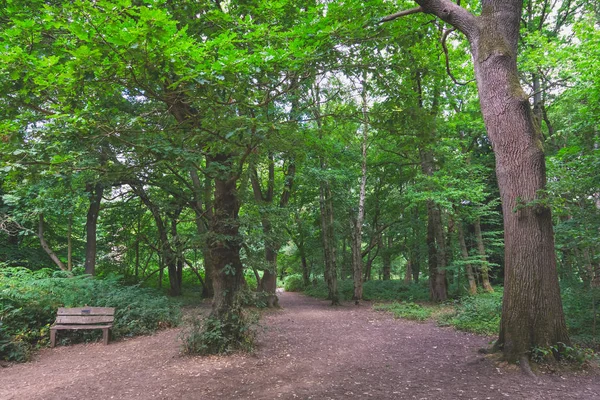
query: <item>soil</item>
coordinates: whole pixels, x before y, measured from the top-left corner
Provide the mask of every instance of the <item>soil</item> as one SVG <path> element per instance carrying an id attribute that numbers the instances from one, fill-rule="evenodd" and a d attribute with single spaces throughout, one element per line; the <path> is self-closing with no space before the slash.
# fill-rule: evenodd
<path id="1" fill-rule="evenodd" d="M 0 400 L 101 399 L 450 399 L 600 399 L 600 381 L 595 371 L 539 373 L 537 381 L 524 376 L 517 367 L 501 364 L 477 351 L 489 345 L 489 338 L 438 327 L 431 323 L 421 323 L 395 319 L 388 313 L 373 311 L 369 304 L 331 307 L 325 302 L 293 293 L 281 293 L 280 298 L 281 310 L 266 312 L 262 317 L 256 353 L 217 357 L 186 357 L 179 354 L 178 329 L 165 330 L 151 336 L 113 342 L 107 346 L 97 343 L 66 346 L 42 350 L 32 362 L 0 368 Z"/>

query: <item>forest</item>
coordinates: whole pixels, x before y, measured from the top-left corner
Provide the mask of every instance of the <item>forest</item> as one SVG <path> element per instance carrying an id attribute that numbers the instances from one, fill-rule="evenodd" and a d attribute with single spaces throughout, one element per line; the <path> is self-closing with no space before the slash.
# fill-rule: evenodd
<path id="1" fill-rule="evenodd" d="M 114 337 L 129 337 L 181 324 L 181 308 L 210 303 L 206 316 L 194 322 L 184 339 L 186 351 L 204 354 L 227 353 L 253 347 L 253 308 L 279 309 L 282 290 L 327 299 L 331 307 L 380 308 L 418 319 L 436 306 L 453 308 L 442 320 L 460 329 L 495 336 L 489 352 L 499 352 L 504 360 L 522 363 L 592 357 L 600 339 L 597 324 L 600 281 L 600 3 L 593 0 L 413 0 L 271 0 L 0 0 L 0 360 L 27 360 L 33 350 L 48 346 L 48 330 L 58 307 L 91 305 L 118 307 Z"/>

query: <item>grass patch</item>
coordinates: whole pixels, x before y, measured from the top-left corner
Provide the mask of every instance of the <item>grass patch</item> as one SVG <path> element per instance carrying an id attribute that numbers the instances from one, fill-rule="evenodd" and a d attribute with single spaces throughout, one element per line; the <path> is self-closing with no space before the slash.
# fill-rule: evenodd
<path id="1" fill-rule="evenodd" d="M 411 302 L 396 302 L 388 304 L 378 304 L 374 305 L 374 309 L 380 311 L 387 311 L 392 313 L 395 318 L 400 318 L 419 321 L 423 321 L 430 318 L 434 310 L 434 306 L 427 307 Z"/>

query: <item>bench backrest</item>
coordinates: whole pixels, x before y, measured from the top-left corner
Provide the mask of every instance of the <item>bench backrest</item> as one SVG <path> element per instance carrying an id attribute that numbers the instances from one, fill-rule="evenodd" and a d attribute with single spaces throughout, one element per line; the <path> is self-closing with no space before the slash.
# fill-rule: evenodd
<path id="1" fill-rule="evenodd" d="M 100 324 L 113 323 L 114 321 L 115 308 L 105 307 L 82 307 L 80 308 L 59 308 L 57 314 L 55 324 L 74 324 L 79 325 Z"/>

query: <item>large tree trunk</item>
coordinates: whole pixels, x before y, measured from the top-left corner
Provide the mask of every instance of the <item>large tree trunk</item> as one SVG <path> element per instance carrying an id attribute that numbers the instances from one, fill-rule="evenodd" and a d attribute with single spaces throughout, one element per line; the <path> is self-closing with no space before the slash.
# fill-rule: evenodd
<path id="1" fill-rule="evenodd" d="M 521 3 L 512 1 L 508 3 L 519 10 L 508 10 L 500 3 L 490 2 L 489 7 L 484 9 L 480 33 L 473 41 L 472 48 L 483 116 L 496 158 L 496 169 L 502 204 L 505 234 L 505 284 L 502 316 L 499 339 L 495 346 L 503 349 L 505 357 L 510 360 L 517 360 L 529 352 L 532 347 L 548 348 L 559 343 L 570 344 L 565 323 L 557 275 L 552 222 L 550 209 L 542 204 L 532 204 L 546 186 L 545 162 L 539 128 L 534 122 L 528 98 L 520 86 L 516 63 L 516 48 Z"/>
<path id="2" fill-rule="evenodd" d="M 535 123 L 528 96 L 521 87 L 517 67 L 517 49 L 523 2 L 519 0 L 482 0 L 482 13 L 478 18 L 450 0 L 416 0 L 424 12 L 433 14 L 457 28 L 466 35 L 470 43 L 482 114 L 496 159 L 496 173 L 501 196 L 505 234 L 505 284 L 500 334 L 495 347 L 503 349 L 504 358 L 512 361 L 524 358 L 533 347 L 545 348 L 570 344 L 565 322 L 558 281 L 551 214 L 550 209 L 538 200 L 546 184 L 545 160 L 539 126 Z"/>
<path id="3" fill-rule="evenodd" d="M 226 338 L 235 340 L 243 334 L 239 329 L 240 325 L 241 311 L 238 295 L 244 284 L 243 273 L 243 267 L 240 257 L 241 239 L 239 233 L 239 201 L 236 188 L 236 177 L 232 171 L 215 177 L 215 192 L 213 217 L 210 226 L 210 240 L 209 244 L 213 266 L 213 283 L 214 293 L 211 316 L 221 322 L 221 332 Z M 218 163 L 222 168 L 230 170 L 233 168 L 231 156 L 227 154 L 220 154 L 212 157 L 211 162 Z"/>
<path id="4" fill-rule="evenodd" d="M 86 224 L 86 238 L 85 261 L 85 273 L 91 275 L 95 275 L 95 271 L 97 250 L 97 222 L 103 194 L 104 190 L 104 186 L 99 182 L 95 184 L 90 183 L 86 184 L 86 190 L 89 195 L 90 202 L 87 215 Z"/>

